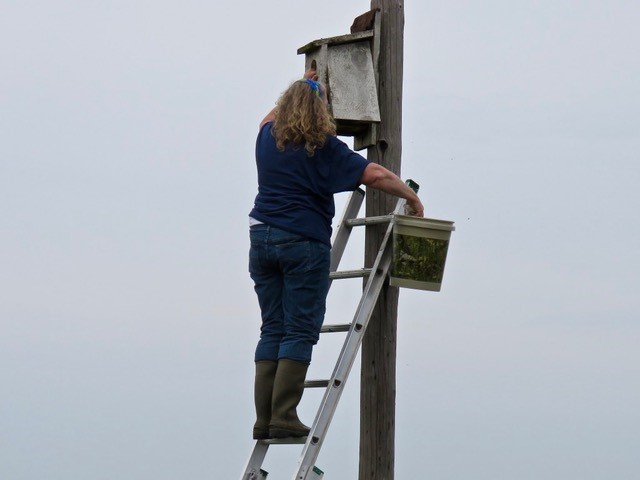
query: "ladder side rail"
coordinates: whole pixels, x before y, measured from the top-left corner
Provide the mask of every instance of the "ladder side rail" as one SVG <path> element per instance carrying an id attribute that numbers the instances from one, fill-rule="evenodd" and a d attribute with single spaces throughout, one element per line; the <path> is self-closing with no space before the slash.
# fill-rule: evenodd
<path id="1" fill-rule="evenodd" d="M 350 329 L 347 335 L 330 381 L 324 395 L 298 463 L 298 470 L 292 480 L 306 480 L 316 461 L 325 436 L 336 409 L 346 381 L 354 362 L 380 292 L 384 284 L 391 264 L 392 250 L 392 234 L 395 221 L 392 219 L 383 238 L 378 254 L 359 304 Z M 393 213 L 402 212 L 406 201 L 400 198 Z"/>
<path id="2" fill-rule="evenodd" d="M 261 474 L 261 468 L 270 445 L 258 440 L 256 443 L 248 460 L 240 480 L 261 480 L 266 479 L 266 475 Z"/>
<path id="3" fill-rule="evenodd" d="M 379 265 L 375 275 L 371 275 L 368 285 L 371 287 L 367 296 L 363 298 L 346 339 L 335 369 L 327 388 L 317 415 L 302 453 L 298 471 L 293 480 L 305 480 L 308 473 L 315 463 L 330 423 L 333 417 L 347 377 L 353 364 L 381 288 L 385 280 L 390 262 L 385 261 L 387 267 L 386 271 L 383 265 Z"/>
<path id="4" fill-rule="evenodd" d="M 344 210 L 342 219 L 336 230 L 336 234 L 332 245 L 330 263 L 330 272 L 336 272 L 346 247 L 352 228 L 346 221 L 357 217 L 363 202 L 365 194 L 363 189 L 359 188 L 352 192 Z M 260 469 L 263 463 L 269 448 L 269 443 L 257 440 L 251 453 L 240 480 L 262 480 Z M 331 286 L 331 278 L 329 281 Z"/>
<path id="5" fill-rule="evenodd" d="M 350 331 L 344 345 L 345 355 L 341 356 L 336 367 L 336 371 L 329 382 L 317 416 L 302 453 L 298 471 L 293 480 L 305 480 L 309 470 L 313 468 L 332 419 L 334 415 L 346 381 L 354 362 L 369 320 L 378 297 L 379 291 L 377 289 L 375 296 L 371 296 L 365 303 L 362 310 L 354 320 L 354 327 Z M 385 259 L 386 267 L 379 283 L 375 278 L 374 283 L 384 284 L 390 262 Z M 358 330 L 355 326 L 361 326 Z"/>
<path id="6" fill-rule="evenodd" d="M 363 189 L 359 188 L 351 193 L 349 200 L 344 210 L 342 219 L 336 230 L 336 234 L 331 249 L 330 272 L 336 272 L 346 247 L 347 242 L 353 228 L 346 222 L 357 217 L 364 199 L 365 193 Z"/>

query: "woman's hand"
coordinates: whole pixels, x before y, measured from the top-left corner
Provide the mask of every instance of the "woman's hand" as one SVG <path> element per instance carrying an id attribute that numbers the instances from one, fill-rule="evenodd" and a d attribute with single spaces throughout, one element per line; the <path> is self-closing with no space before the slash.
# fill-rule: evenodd
<path id="1" fill-rule="evenodd" d="M 407 200 L 408 211 L 407 214 L 418 217 L 424 217 L 424 207 L 419 199 L 417 197 L 414 199 Z"/>
<path id="2" fill-rule="evenodd" d="M 312 68 L 309 68 L 311 69 L 306 70 L 303 76 L 303 79 L 309 79 L 315 81 L 319 80 L 318 79 L 318 76 L 316 70 Z"/>

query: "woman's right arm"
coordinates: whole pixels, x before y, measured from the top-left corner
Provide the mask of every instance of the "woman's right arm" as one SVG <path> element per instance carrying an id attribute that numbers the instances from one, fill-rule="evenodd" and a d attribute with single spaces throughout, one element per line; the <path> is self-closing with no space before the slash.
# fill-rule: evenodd
<path id="1" fill-rule="evenodd" d="M 424 208 L 417 194 L 409 187 L 395 174 L 379 164 L 373 163 L 369 163 L 365 168 L 360 179 L 361 183 L 369 187 L 380 190 L 393 195 L 406 199 L 409 206 L 412 210 L 412 215 L 420 217 L 424 217 Z"/>

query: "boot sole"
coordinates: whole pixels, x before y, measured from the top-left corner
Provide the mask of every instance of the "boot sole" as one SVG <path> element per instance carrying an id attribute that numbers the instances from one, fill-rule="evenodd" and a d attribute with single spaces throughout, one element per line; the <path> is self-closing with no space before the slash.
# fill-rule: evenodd
<path id="1" fill-rule="evenodd" d="M 254 428 L 253 433 L 253 439 L 256 440 L 264 440 L 269 439 L 271 438 L 269 430 L 255 430 Z"/>
<path id="2" fill-rule="evenodd" d="M 279 438 L 277 439 L 286 438 L 296 438 L 307 437 L 309 433 L 309 430 L 305 431 L 271 428 L 269 431 L 269 436 L 272 438 Z"/>

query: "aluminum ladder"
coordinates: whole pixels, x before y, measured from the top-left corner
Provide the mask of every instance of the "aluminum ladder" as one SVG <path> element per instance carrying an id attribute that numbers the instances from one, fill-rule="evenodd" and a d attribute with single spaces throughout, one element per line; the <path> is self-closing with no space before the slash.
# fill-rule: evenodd
<path id="1" fill-rule="evenodd" d="M 337 332 L 347 332 L 346 337 L 330 380 L 305 380 L 305 388 L 325 387 L 326 389 L 308 436 L 299 438 L 257 440 L 243 473 L 240 480 L 266 480 L 268 473 L 261 468 L 270 445 L 279 444 L 304 444 L 293 480 L 319 480 L 323 478 L 324 473 L 314 465 L 335 412 L 345 384 L 360 347 L 366 329 L 390 268 L 392 257 L 392 237 L 395 214 L 403 213 L 406 200 L 399 199 L 393 214 L 375 217 L 357 218 L 365 193 L 360 187 L 352 193 L 343 213 L 343 217 L 337 228 L 331 251 L 330 280 L 361 277 L 369 277 L 352 322 L 348 324 L 326 325 L 322 327 L 321 333 Z M 388 226 L 372 268 L 346 271 L 337 270 L 353 227 L 376 224 L 388 224 Z M 417 192 L 419 187 L 413 180 L 407 180 L 408 185 Z"/>

